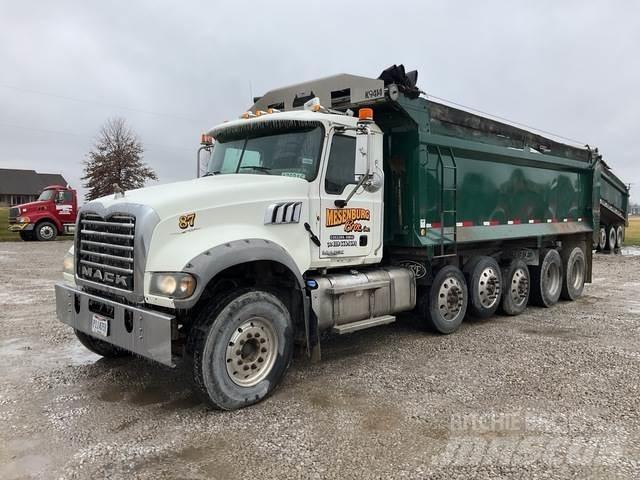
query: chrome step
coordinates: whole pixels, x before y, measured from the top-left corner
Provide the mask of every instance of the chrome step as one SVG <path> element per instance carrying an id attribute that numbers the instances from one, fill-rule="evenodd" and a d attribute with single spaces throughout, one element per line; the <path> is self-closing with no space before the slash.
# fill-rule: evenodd
<path id="1" fill-rule="evenodd" d="M 396 317 L 392 315 L 386 315 L 378 317 L 370 318 L 363 320 L 346 324 L 334 326 L 332 329 L 333 333 L 341 334 L 345 334 L 377 326 L 389 324 L 395 322 Z"/>

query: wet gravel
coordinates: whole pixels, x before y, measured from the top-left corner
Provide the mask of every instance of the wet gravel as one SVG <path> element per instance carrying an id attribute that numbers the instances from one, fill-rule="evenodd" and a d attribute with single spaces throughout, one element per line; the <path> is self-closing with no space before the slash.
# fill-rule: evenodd
<path id="1" fill-rule="evenodd" d="M 137 359 L 107 361 L 84 350 L 67 327 L 56 320 L 52 285 L 59 280 L 62 257 L 70 243 L 0 243 L 0 460 L 0 478 L 169 478 L 198 479 L 268 478 L 638 478 L 640 453 L 640 256 L 596 255 L 593 282 L 578 302 L 560 304 L 551 309 L 529 308 L 525 314 L 514 318 L 497 316 L 487 321 L 466 322 L 458 333 L 445 337 L 425 333 L 415 319 L 405 318 L 392 325 L 332 339 L 323 345 L 324 360 L 316 365 L 297 357 L 286 378 L 271 398 L 252 408 L 227 413 L 210 411 L 191 394 L 184 373 Z"/>

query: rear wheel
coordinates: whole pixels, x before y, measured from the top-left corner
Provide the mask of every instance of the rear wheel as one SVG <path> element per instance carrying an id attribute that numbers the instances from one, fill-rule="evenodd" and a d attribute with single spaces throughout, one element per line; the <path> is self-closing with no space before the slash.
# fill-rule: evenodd
<path id="1" fill-rule="evenodd" d="M 35 226 L 35 236 L 38 241 L 50 241 L 54 240 L 57 236 L 57 230 L 56 226 L 52 223 L 48 221 L 44 221 Z"/>
<path id="2" fill-rule="evenodd" d="M 558 252 L 553 249 L 541 251 L 540 265 L 531 269 L 531 299 L 534 304 L 545 307 L 549 307 L 557 303 L 561 293 L 563 275 L 561 258 Z"/>
<path id="3" fill-rule="evenodd" d="M 436 273 L 432 286 L 423 301 L 424 309 L 423 313 L 428 327 L 434 331 L 443 334 L 450 334 L 457 330 L 465 317 L 468 301 L 468 293 L 464 275 L 456 266 L 445 266 Z"/>
<path id="4" fill-rule="evenodd" d="M 621 248 L 623 244 L 624 230 L 623 226 L 619 225 L 616 230 L 616 246 L 617 248 Z"/>
<path id="5" fill-rule="evenodd" d="M 568 300 L 575 300 L 581 296 L 584 288 L 586 265 L 585 255 L 583 249 L 579 246 L 564 248 L 561 255 L 564 273 L 561 294 L 562 298 Z"/>
<path id="6" fill-rule="evenodd" d="M 93 337 L 78 330 L 74 330 L 79 341 L 89 350 L 106 358 L 117 358 L 131 355 L 129 352 L 102 340 Z"/>
<path id="7" fill-rule="evenodd" d="M 606 249 L 612 252 L 615 250 L 617 241 L 616 227 L 614 226 L 610 226 L 608 227 L 607 236 L 607 244 Z"/>
<path id="8" fill-rule="evenodd" d="M 605 228 L 606 227 L 600 227 L 599 232 L 598 242 L 597 249 L 600 251 L 604 251 L 606 247 L 607 243 L 607 232 Z"/>
<path id="9" fill-rule="evenodd" d="M 468 311 L 471 316 L 478 318 L 487 318 L 493 315 L 499 306 L 502 292 L 502 275 L 498 263 L 491 257 L 485 256 L 473 257 L 464 268 L 465 276 L 469 293 L 469 304 Z"/>
<path id="10" fill-rule="evenodd" d="M 502 294 L 501 311 L 507 315 L 520 315 L 526 308 L 528 303 L 530 291 L 530 276 L 528 267 L 524 261 L 516 259 L 510 262 L 502 271 L 502 275 L 504 287 Z"/>
<path id="11" fill-rule="evenodd" d="M 233 410 L 259 402 L 268 396 L 281 381 L 291 361 L 293 349 L 293 330 L 290 312 L 278 297 L 266 291 L 246 290 L 234 294 L 221 302 L 214 302 L 200 313 L 189 335 L 187 348 L 195 386 L 204 399 L 216 409 Z"/>

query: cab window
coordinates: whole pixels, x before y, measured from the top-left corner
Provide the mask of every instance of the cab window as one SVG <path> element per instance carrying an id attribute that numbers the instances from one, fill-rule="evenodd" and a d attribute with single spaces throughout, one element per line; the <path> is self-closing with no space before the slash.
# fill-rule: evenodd
<path id="1" fill-rule="evenodd" d="M 347 185 L 354 183 L 354 169 L 355 161 L 356 141 L 355 137 L 340 135 L 334 135 L 331 146 L 325 178 L 325 191 L 330 194 L 341 195 Z"/>

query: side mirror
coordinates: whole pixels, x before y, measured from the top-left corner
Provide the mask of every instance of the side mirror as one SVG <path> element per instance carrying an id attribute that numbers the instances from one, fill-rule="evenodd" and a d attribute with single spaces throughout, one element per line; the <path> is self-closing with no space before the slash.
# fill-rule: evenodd
<path id="1" fill-rule="evenodd" d="M 372 167 L 370 164 L 370 156 L 371 134 L 368 128 L 364 128 L 362 132 L 358 131 L 356 135 L 356 147 L 354 173 L 354 179 L 356 183 L 360 182 L 365 177 L 369 175 L 372 171 Z"/>

